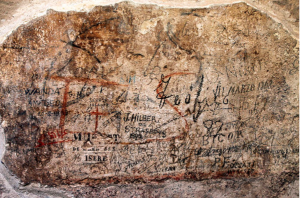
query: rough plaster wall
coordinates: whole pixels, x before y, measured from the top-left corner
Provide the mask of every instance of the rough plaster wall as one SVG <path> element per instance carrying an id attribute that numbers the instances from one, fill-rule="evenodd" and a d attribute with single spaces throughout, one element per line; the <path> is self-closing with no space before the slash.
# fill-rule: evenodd
<path id="1" fill-rule="evenodd" d="M 50 2 L 42 0 L 25 0 L 21 1 L 15 0 L 5 0 L 1 2 L 1 9 L 2 7 L 1 20 L 0 41 L 2 41 L 14 30 L 22 24 L 26 23 L 35 18 L 44 15 L 48 9 L 53 9 L 57 11 L 68 11 L 72 10 L 77 11 L 88 11 L 97 5 L 107 5 L 115 3 L 120 1 L 116 1 L 78 0 L 74 1 L 70 0 L 54 0 Z M 253 7 L 258 9 L 266 14 L 276 21 L 282 24 L 291 33 L 294 38 L 298 39 L 299 35 L 299 25 L 298 27 L 299 19 L 299 1 L 293 0 L 276 1 L 260 0 L 235 1 L 231 0 L 218 0 L 210 1 L 206 0 L 196 1 L 189 0 L 181 1 L 177 0 L 153 1 L 140 0 L 132 2 L 141 3 L 161 5 L 167 7 L 190 8 L 197 8 L 236 3 L 237 2 L 245 2 Z M 29 6 L 31 10 L 28 11 Z"/>
<path id="2" fill-rule="evenodd" d="M 32 184 L 28 186 L 24 186 L 20 185 L 18 179 L 11 175 L 7 169 L 1 163 L 1 187 L 0 192 L 2 197 L 74 197 L 120 196 L 129 197 L 133 196 L 140 197 L 234 197 L 298 197 L 298 180 L 294 180 L 295 175 L 284 174 L 279 176 L 269 176 L 262 178 L 219 179 L 199 181 L 195 182 L 191 181 L 181 181 L 177 182 L 170 180 L 162 184 L 138 184 L 114 185 L 94 187 L 66 186 L 54 188 L 41 187 L 37 184 Z M 15 2 L 4 1 L 6 13 L 2 14 L 1 27 L 1 31 L 0 35 L 2 40 L 20 25 L 27 22 L 36 17 L 45 14 L 46 10 L 50 8 L 59 11 L 66 11 L 70 10 L 83 11 L 91 10 L 95 5 L 108 4 L 112 2 L 76 1 L 63 1 L 58 2 L 54 1 L 48 2 L 23 1 L 18 7 Z M 281 23 L 284 29 L 288 30 L 291 36 L 298 40 L 298 1 L 291 2 L 287 1 L 278 2 L 262 1 L 245 1 L 250 5 L 265 13 L 277 22 Z M 222 4 L 230 4 L 234 1 L 223 2 L 225 1 L 217 1 L 211 2 L 199 1 L 173 1 L 155 2 L 143 1 L 137 3 L 148 3 L 162 5 L 170 7 L 183 7 L 185 8 L 204 7 Z M 1 149 L 1 153 L 3 154 L 5 146 L 2 140 Z M 4 140 L 4 135 L 2 131 L 0 139 Z M 10 8 L 12 12 L 7 12 Z"/>

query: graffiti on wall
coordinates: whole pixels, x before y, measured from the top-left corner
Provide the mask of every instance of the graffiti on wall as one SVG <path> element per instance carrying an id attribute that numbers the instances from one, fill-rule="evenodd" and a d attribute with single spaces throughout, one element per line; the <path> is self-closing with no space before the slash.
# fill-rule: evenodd
<path id="1" fill-rule="evenodd" d="M 197 180 L 205 178 L 249 177 L 276 172 L 298 171 L 299 160 L 298 137 L 298 43 L 278 24 L 264 14 L 243 3 L 204 9 L 170 9 L 154 6 L 141 6 L 121 3 L 114 6 L 98 7 L 88 13 L 72 12 L 65 13 L 50 11 L 47 15 L 21 27 L 8 37 L 0 49 L 1 63 L 1 97 L 3 124 L 6 135 L 6 152 L 3 161 L 11 170 L 25 182 L 37 181 L 45 184 L 78 183 L 105 183 L 161 181 L 167 179 L 192 179 Z"/>

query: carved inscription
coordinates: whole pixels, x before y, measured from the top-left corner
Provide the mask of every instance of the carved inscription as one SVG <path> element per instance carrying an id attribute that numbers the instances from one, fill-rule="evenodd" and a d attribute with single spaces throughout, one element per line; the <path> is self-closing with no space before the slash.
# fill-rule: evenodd
<path id="1" fill-rule="evenodd" d="M 249 177 L 282 172 L 297 172 L 299 163 L 298 122 L 298 44 L 281 25 L 244 3 L 203 9 L 170 9 L 153 6 L 121 3 L 114 6 L 98 7 L 87 13 L 49 11 L 47 15 L 19 28 L 9 36 L 0 49 L 1 63 L 1 98 L 3 126 L 6 134 L 6 152 L 3 161 L 23 182 L 38 182 L 49 185 L 83 183 L 94 185 L 100 183 L 138 182 L 160 181 L 166 179 L 195 179 L 229 177 Z"/>

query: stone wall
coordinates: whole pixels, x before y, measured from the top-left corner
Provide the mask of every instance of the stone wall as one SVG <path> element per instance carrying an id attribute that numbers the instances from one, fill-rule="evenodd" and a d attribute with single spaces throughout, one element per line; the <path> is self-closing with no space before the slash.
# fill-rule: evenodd
<path id="1" fill-rule="evenodd" d="M 4 197 L 202 197 L 297 197 L 299 188 L 299 37 L 299 1 L 252 1 L 243 2 L 225 1 L 151 1 L 129 2 L 63 1 L 25 1 L 21 2 L 3 1 L 0 37 L 2 41 L 0 52 L 1 62 L 0 75 L 1 95 L 2 141 L 0 149 L 2 154 L 0 193 Z"/>

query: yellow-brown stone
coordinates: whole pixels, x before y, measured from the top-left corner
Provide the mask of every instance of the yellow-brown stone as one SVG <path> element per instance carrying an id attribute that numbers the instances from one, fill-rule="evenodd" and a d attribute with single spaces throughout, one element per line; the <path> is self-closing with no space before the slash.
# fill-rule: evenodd
<path id="1" fill-rule="evenodd" d="M 51 10 L 48 14 L 20 27 L 9 36 L 0 49 L 1 111 L 7 146 L 3 161 L 5 165 L 25 183 L 36 182 L 51 185 L 82 183 L 93 185 L 101 183 L 156 182 L 167 179 L 184 179 L 199 180 L 207 178 L 237 178 L 286 173 L 298 173 L 299 155 L 298 73 L 299 55 L 298 42 L 281 25 L 259 11 L 243 3 L 199 9 L 180 9 L 125 3 L 120 3 L 113 6 L 96 7 L 90 12 L 58 12 Z"/>

